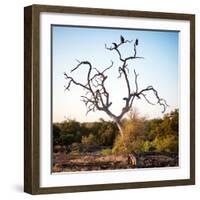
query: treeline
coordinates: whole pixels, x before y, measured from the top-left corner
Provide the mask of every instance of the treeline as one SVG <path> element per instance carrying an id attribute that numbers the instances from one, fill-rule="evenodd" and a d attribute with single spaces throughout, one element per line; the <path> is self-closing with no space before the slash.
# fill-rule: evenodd
<path id="1" fill-rule="evenodd" d="M 65 145 L 69 152 L 73 149 L 70 147 L 76 146 L 77 151 L 78 153 L 82 151 L 80 147 L 90 147 L 88 146 L 96 147 L 100 147 L 107 148 L 100 151 L 106 154 L 110 153 L 114 153 L 133 152 L 131 151 L 140 152 L 171 152 L 178 153 L 178 109 L 170 113 L 166 114 L 162 119 L 160 118 L 148 120 L 144 118 L 139 116 L 138 112 L 131 112 L 127 118 L 125 118 L 122 122 L 124 133 L 124 141 L 122 141 L 122 137 L 120 135 L 117 127 L 114 122 L 101 120 L 98 122 L 89 122 L 81 123 L 74 120 L 67 120 L 61 123 L 53 123 L 53 145 Z M 126 148 L 123 146 L 125 140 Z"/>

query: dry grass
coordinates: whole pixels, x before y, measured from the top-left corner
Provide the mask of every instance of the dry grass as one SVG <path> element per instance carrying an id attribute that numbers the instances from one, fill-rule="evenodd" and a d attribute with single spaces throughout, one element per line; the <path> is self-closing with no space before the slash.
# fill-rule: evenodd
<path id="1" fill-rule="evenodd" d="M 82 171 L 97 170 L 116 169 L 123 169 L 129 168 L 131 167 L 127 165 L 128 159 L 126 156 L 120 155 L 104 155 L 96 154 L 90 153 L 92 154 L 75 155 L 71 155 L 63 153 L 58 153 L 54 154 L 54 161 L 53 172 L 64 171 Z"/>
<path id="2" fill-rule="evenodd" d="M 65 152 L 56 152 L 58 153 L 54 153 L 53 166 L 53 172 L 60 172 L 62 171 L 67 172 L 78 171 L 107 170 L 122 169 L 126 169 L 133 168 L 133 166 L 129 165 L 128 162 L 128 157 L 124 155 L 104 155 L 92 153 L 83 154 L 75 155 L 66 154 Z M 170 157 L 169 155 L 161 154 L 151 154 L 147 155 L 147 154 L 142 155 L 141 153 L 140 158 L 140 168 L 158 167 L 177 166 L 178 164 L 178 157 Z"/>

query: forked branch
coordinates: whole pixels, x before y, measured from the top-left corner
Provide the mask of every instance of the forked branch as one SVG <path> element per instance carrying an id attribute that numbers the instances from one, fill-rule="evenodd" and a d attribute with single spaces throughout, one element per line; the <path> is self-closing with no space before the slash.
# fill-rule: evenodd
<path id="1" fill-rule="evenodd" d="M 139 39 L 136 39 L 133 45 L 133 55 L 127 57 L 123 57 L 120 50 L 121 46 L 134 41 L 132 40 L 127 40 L 121 35 L 119 43 L 113 43 L 109 48 L 105 43 L 105 48 L 110 51 L 115 51 L 118 55 L 122 65 L 118 69 L 119 74 L 118 78 L 123 78 L 126 84 L 127 90 L 127 96 L 123 97 L 124 104 L 119 115 L 115 115 L 115 114 L 111 112 L 110 108 L 112 104 L 110 100 L 110 95 L 105 85 L 108 75 L 106 75 L 107 71 L 113 67 L 113 61 L 111 61 L 111 65 L 107 67 L 102 71 L 100 71 L 95 67 L 88 61 L 79 61 L 75 68 L 72 69 L 71 72 L 72 73 L 79 69 L 81 66 L 86 65 L 88 66 L 86 82 L 85 84 L 75 80 L 72 76 L 70 76 L 66 73 L 64 73 L 65 79 L 68 81 L 65 87 L 66 90 L 69 90 L 72 84 L 79 86 L 85 90 L 85 95 L 81 96 L 82 100 L 87 108 L 87 113 L 98 110 L 105 112 L 109 116 L 116 122 L 119 123 L 125 114 L 130 111 L 130 110 L 136 97 L 137 99 L 144 98 L 146 102 L 152 105 L 158 104 L 163 107 L 162 113 L 164 113 L 168 105 L 165 99 L 161 98 L 158 94 L 157 90 L 152 87 L 154 86 L 149 86 L 143 89 L 139 90 L 138 81 L 138 75 L 134 69 L 134 84 L 130 83 L 129 75 L 128 62 L 129 60 L 140 59 L 144 57 L 137 56 L 137 47 L 139 43 Z M 152 92 L 155 97 L 158 101 L 156 103 L 152 103 L 148 96 L 149 92 Z M 132 89 L 131 85 L 135 85 L 135 89 Z"/>

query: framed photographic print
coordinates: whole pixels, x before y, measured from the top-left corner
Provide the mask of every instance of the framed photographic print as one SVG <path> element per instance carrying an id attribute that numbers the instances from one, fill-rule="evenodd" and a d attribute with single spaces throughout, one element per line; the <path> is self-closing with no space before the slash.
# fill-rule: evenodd
<path id="1" fill-rule="evenodd" d="M 25 94 L 24 107 L 24 191 L 33 194 L 72 192 L 166 186 L 190 185 L 195 183 L 195 16 L 191 14 L 186 14 L 151 12 L 55 6 L 39 5 L 33 5 L 24 8 L 24 90 Z"/>

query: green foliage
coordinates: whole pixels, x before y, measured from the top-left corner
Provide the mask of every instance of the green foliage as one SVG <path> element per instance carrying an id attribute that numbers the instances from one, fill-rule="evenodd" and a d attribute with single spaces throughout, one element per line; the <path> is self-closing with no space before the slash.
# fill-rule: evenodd
<path id="1" fill-rule="evenodd" d="M 139 116 L 137 113 L 133 113 L 132 116 L 129 117 L 129 119 L 124 120 L 122 126 L 124 136 L 123 137 L 120 135 L 117 136 L 112 150 L 113 153 L 124 153 L 137 152 L 141 151 L 142 146 L 144 142 L 145 126 L 145 119 L 140 117 Z"/>
<path id="2" fill-rule="evenodd" d="M 96 137 L 92 134 L 88 135 L 90 136 L 82 136 L 81 143 L 85 145 L 95 145 L 96 143 Z"/>
<path id="3" fill-rule="evenodd" d="M 80 130 L 81 132 L 81 127 L 80 123 L 74 120 L 68 120 L 64 121 L 64 122 L 60 124 L 60 143 L 63 145 L 69 145 L 73 143 L 74 142 L 80 142 L 81 140 L 81 135 Z"/>
<path id="4" fill-rule="evenodd" d="M 153 142 L 147 140 L 147 141 L 144 142 L 142 147 L 141 150 L 141 151 L 146 152 L 152 152 L 156 150 L 156 147 L 155 147 Z"/>
<path id="5" fill-rule="evenodd" d="M 61 132 L 59 125 L 57 124 L 53 124 L 53 144 L 56 145 L 60 144 L 61 143 L 60 134 L 60 130 Z"/>
<path id="6" fill-rule="evenodd" d="M 111 122 L 104 122 L 106 121 L 102 122 L 101 121 L 99 129 L 97 131 L 97 138 L 96 136 L 97 143 L 98 145 L 111 146 L 113 145 L 113 142 L 117 134 L 118 130 L 115 124 Z"/>
<path id="7" fill-rule="evenodd" d="M 94 122 L 80 123 L 74 120 L 67 120 L 63 122 L 58 124 L 58 123 L 53 124 L 53 141 L 54 145 L 58 144 L 63 145 L 70 145 L 75 142 L 78 143 L 82 143 L 88 145 L 108 146 L 112 146 L 115 138 L 118 132 L 118 130 L 116 124 L 112 122 L 106 121 L 101 120 L 100 122 Z"/>
<path id="8" fill-rule="evenodd" d="M 101 146 L 112 146 L 115 138 L 118 132 L 118 130 L 116 124 L 112 122 L 106 121 L 101 120 L 100 122 L 86 123 L 82 124 L 85 128 L 85 132 L 81 140 L 84 144 L 95 144 Z"/>
<path id="9" fill-rule="evenodd" d="M 113 149 L 104 149 L 100 152 L 104 155 L 112 153 L 146 152 L 151 152 L 155 151 L 160 152 L 178 152 L 178 110 L 176 110 L 167 114 L 161 119 L 155 119 L 147 120 L 139 116 L 137 112 L 131 111 L 128 118 L 123 119 L 121 123 L 122 129 L 124 133 L 124 137 L 122 138 L 116 125 L 114 122 L 106 121 L 102 120 L 102 119 L 98 122 L 92 122 L 80 123 L 74 120 L 67 120 L 61 123 L 53 123 L 53 145 L 64 145 L 67 147 L 68 151 L 72 151 L 71 146 L 75 143 L 77 144 L 74 146 L 82 146 L 79 144 L 85 145 L 86 150 L 88 146 L 107 146 Z M 72 152 L 79 153 L 82 151 L 81 148 L 75 148 Z"/>
<path id="10" fill-rule="evenodd" d="M 159 129 L 160 124 L 164 121 L 161 119 L 154 119 L 146 121 L 146 136 L 147 136 L 149 141 L 151 141 L 156 137 L 160 130 Z"/>
<path id="11" fill-rule="evenodd" d="M 176 136 L 174 135 L 166 135 L 165 137 L 159 138 L 160 137 L 155 138 L 155 140 L 153 142 L 155 147 L 157 151 L 162 152 L 177 152 L 178 150 L 178 140 Z"/>
<path id="12" fill-rule="evenodd" d="M 102 151 L 101 149 L 101 154 L 104 155 L 111 155 L 112 154 L 112 150 L 110 149 L 103 149 Z"/>
<path id="13" fill-rule="evenodd" d="M 64 134 L 62 133 L 60 137 L 60 138 L 62 145 L 69 145 L 73 143 L 74 142 L 74 138 L 73 134 Z"/>
<path id="14" fill-rule="evenodd" d="M 165 115 L 163 119 L 155 120 L 151 120 L 147 122 L 147 127 L 146 134 L 147 138 L 145 142 L 144 143 L 142 150 L 146 152 L 152 151 L 165 152 L 178 152 L 178 109 L 174 111 Z"/>

